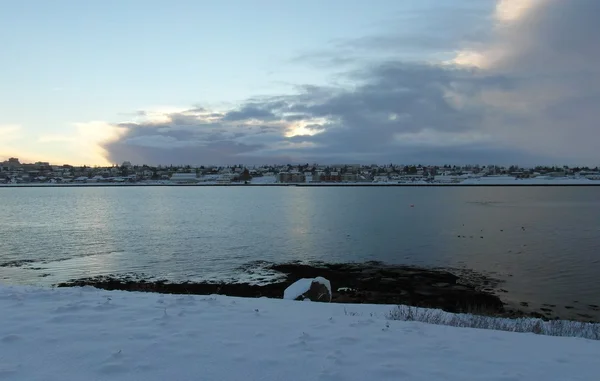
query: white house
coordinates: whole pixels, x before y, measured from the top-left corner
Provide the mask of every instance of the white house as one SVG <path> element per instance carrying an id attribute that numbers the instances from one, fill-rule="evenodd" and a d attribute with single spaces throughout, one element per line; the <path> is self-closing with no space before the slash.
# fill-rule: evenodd
<path id="1" fill-rule="evenodd" d="M 233 180 L 235 177 L 235 175 L 233 174 L 229 174 L 225 173 L 227 174 L 222 174 L 217 180 L 217 184 L 230 184 Z"/>
<path id="2" fill-rule="evenodd" d="M 177 183 L 197 183 L 199 180 L 196 173 L 175 173 L 171 176 L 170 180 Z"/>
<path id="3" fill-rule="evenodd" d="M 389 182 L 389 179 L 387 175 L 375 175 L 373 178 L 373 182 Z"/>

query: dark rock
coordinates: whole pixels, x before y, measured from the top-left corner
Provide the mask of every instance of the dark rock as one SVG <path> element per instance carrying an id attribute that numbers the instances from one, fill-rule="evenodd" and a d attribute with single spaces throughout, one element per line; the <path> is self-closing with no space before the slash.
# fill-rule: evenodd
<path id="1" fill-rule="evenodd" d="M 327 286 L 322 283 L 317 281 L 313 281 L 308 291 L 301 295 L 296 298 L 296 300 L 303 300 L 308 299 L 314 302 L 331 302 L 332 296 Z"/>
<path id="2" fill-rule="evenodd" d="M 578 313 L 580 314 L 576 314 L 579 316 L 587 319 L 593 319 L 593 316 L 592 316 L 588 314 L 582 313 Z"/>
<path id="3" fill-rule="evenodd" d="M 524 307 L 528 307 L 530 305 L 526 302 L 520 302 L 520 305 Z"/>
<path id="4" fill-rule="evenodd" d="M 15 261 L 10 261 L 2 263 L 0 263 L 0 267 L 20 267 L 26 264 L 36 262 L 33 260 L 13 260 Z"/>
<path id="5" fill-rule="evenodd" d="M 182 294 L 220 294 L 244 297 L 261 297 L 280 298 L 286 288 L 300 278 L 314 278 L 321 276 L 327 279 L 333 284 L 352 289 L 352 292 L 333 291 L 331 302 L 342 303 L 400 304 L 442 309 L 449 312 L 460 312 L 474 309 L 497 315 L 504 314 L 504 306 L 500 299 L 491 293 L 479 290 L 477 285 L 487 280 L 491 288 L 493 282 L 484 276 L 471 271 L 454 270 L 460 277 L 446 270 L 384 264 L 379 262 L 337 264 L 315 263 L 290 263 L 269 265 L 262 262 L 261 267 L 286 275 L 284 281 L 263 285 L 256 285 L 240 283 L 219 283 L 199 282 L 171 283 L 163 281 L 148 281 L 108 277 L 87 278 L 59 284 L 58 287 L 79 286 L 87 285 L 109 290 L 122 290 Z"/>

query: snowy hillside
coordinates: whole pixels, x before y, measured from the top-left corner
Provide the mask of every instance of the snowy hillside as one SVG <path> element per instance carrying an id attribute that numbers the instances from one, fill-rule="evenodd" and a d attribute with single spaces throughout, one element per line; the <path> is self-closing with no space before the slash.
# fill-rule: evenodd
<path id="1" fill-rule="evenodd" d="M 0 286 L 0 380 L 147 380 L 210 380 L 229 381 L 252 380 L 329 380 L 334 381 L 361 380 L 458 380 L 589 380 L 597 378 L 600 341 L 431 325 L 413 322 L 391 321 L 385 317 L 393 306 L 327 304 L 266 299 L 246 299 L 217 296 L 172 295 L 100 291 L 92 288 L 48 289 Z"/>

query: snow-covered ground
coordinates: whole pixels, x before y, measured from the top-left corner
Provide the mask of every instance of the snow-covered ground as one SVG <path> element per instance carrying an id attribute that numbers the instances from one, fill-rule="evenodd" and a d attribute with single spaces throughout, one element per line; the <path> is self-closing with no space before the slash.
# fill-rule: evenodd
<path id="1" fill-rule="evenodd" d="M 0 286 L 0 380 L 147 380 L 217 380 L 221 381 L 260 380 L 268 381 L 321 380 L 341 381 L 356 380 L 444 380 L 448 381 L 489 380 L 597 380 L 600 341 L 431 325 L 414 322 L 390 321 L 385 317 L 391 306 L 327 304 L 266 299 L 247 299 L 217 296 L 169 295 L 102 291 L 91 288 L 56 289 Z"/>
<path id="2" fill-rule="evenodd" d="M 592 180 L 582 177 L 577 178 L 575 177 L 559 177 L 541 176 L 534 178 L 529 178 L 517 179 L 511 176 L 490 176 L 486 177 L 479 177 L 469 178 L 462 181 L 458 184 L 465 185 L 600 185 L 600 180 Z"/>

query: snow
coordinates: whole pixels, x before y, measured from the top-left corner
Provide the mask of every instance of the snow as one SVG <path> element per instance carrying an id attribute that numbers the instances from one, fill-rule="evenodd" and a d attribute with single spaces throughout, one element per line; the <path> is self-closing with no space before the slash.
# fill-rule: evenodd
<path id="1" fill-rule="evenodd" d="M 313 278 L 303 278 L 298 280 L 286 288 L 284 291 L 283 299 L 288 300 L 294 300 L 309 290 L 313 280 Z"/>
<path id="2" fill-rule="evenodd" d="M 312 281 L 319 283 L 323 285 L 325 285 L 329 292 L 330 297 L 333 295 L 330 281 L 322 277 L 317 277 Z"/>
<path id="3" fill-rule="evenodd" d="M 330 281 L 322 277 L 317 277 L 315 278 L 304 278 L 300 279 L 289 286 L 284 290 L 284 294 L 283 299 L 288 300 L 296 300 L 300 296 L 307 292 L 310 288 L 312 283 L 315 282 L 319 283 L 323 285 L 328 289 L 331 301 L 332 291 Z"/>
<path id="4" fill-rule="evenodd" d="M 492 176 L 488 177 L 482 177 L 465 179 L 459 184 L 466 185 L 600 185 L 600 181 L 592 180 L 581 177 L 577 178 L 575 177 L 559 177 L 541 176 L 534 178 L 517 179 L 511 176 Z"/>
<path id="5" fill-rule="evenodd" d="M 304 303 L 285 300 L 236 298 L 221 296 L 171 295 L 97 290 L 89 287 L 58 289 L 0 285 L 0 380 L 147 380 L 211 380 L 228 381 L 251 380 L 277 381 L 314 380 L 346 381 L 359 380 L 444 380 L 448 381 L 489 380 L 589 380 L 597 378 L 597 360 L 600 356 L 600 341 L 440 326 L 414 322 L 389 321 L 384 316 L 393 306 L 371 305 L 344 305 L 329 303 Z"/>

